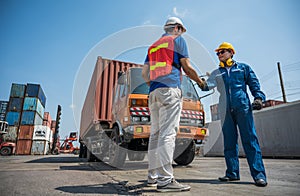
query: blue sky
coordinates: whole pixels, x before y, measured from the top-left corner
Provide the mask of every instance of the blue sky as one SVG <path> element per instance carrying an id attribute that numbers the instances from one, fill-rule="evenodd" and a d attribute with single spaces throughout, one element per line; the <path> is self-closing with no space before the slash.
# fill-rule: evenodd
<path id="1" fill-rule="evenodd" d="M 198 65 L 204 73 L 217 67 L 217 60 L 214 50 L 221 42 L 227 41 L 233 44 L 237 52 L 234 59 L 250 64 L 261 81 L 262 88 L 265 92 L 268 99 L 282 99 L 281 96 L 277 71 L 277 62 L 281 62 L 288 101 L 294 101 L 299 99 L 300 91 L 299 79 L 300 69 L 300 58 L 298 46 L 300 42 L 299 14 L 300 4 L 298 0 L 254 0 L 250 1 L 232 0 L 223 1 L 219 0 L 211 1 L 196 0 L 178 1 L 142 1 L 138 0 L 128 1 L 115 0 L 111 1 L 81 0 L 0 0 L 0 64 L 1 68 L 0 89 L 0 100 L 8 100 L 11 83 L 40 83 L 47 97 L 46 110 L 50 112 L 52 117 L 55 118 L 57 105 L 61 104 L 63 111 L 61 129 L 61 137 L 65 136 L 71 131 L 78 130 L 78 122 L 74 122 L 72 109 L 74 105 L 72 101 L 74 82 L 80 66 L 86 56 L 103 40 L 125 29 L 147 25 L 157 25 L 162 26 L 169 16 L 177 16 L 182 19 L 187 29 L 187 33 L 201 44 L 210 54 L 213 61 L 210 70 L 204 70 L 202 65 Z M 138 52 L 126 56 L 126 61 L 139 63 L 143 63 L 145 53 L 143 49 Z M 143 39 L 144 34 L 139 34 L 138 38 Z"/>

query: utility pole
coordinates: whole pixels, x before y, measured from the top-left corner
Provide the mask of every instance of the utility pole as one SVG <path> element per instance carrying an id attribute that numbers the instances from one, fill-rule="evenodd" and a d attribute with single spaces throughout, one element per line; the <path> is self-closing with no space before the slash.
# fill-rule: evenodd
<path id="1" fill-rule="evenodd" d="M 287 102 L 286 97 L 284 86 L 283 81 L 282 75 L 281 71 L 280 62 L 277 62 L 278 69 L 280 82 L 283 99 L 283 102 L 286 103 Z"/>

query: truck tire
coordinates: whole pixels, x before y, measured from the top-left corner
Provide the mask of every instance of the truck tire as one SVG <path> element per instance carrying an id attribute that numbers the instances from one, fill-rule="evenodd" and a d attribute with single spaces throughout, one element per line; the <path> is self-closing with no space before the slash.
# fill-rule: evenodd
<path id="1" fill-rule="evenodd" d="M 125 144 L 121 144 L 121 140 L 119 134 L 118 128 L 116 127 L 114 127 L 110 137 L 109 148 L 109 164 L 114 167 L 120 168 L 121 167 L 124 165 L 127 153 L 126 145 Z"/>
<path id="2" fill-rule="evenodd" d="M 175 157 L 174 161 L 179 165 L 181 165 L 185 166 L 189 164 L 193 161 L 195 156 L 195 152 L 196 146 L 194 141 L 192 140 L 190 144 L 187 147 L 179 156 Z"/>
<path id="3" fill-rule="evenodd" d="M 143 161 L 145 156 L 145 153 L 140 151 L 134 151 L 130 150 L 129 152 L 128 150 L 128 159 L 131 161 Z"/>
<path id="4" fill-rule="evenodd" d="M 96 162 L 97 160 L 96 156 L 93 154 L 92 153 L 87 147 L 87 157 L 86 157 L 88 162 Z"/>
<path id="5" fill-rule="evenodd" d="M 9 147 L 2 147 L 0 153 L 2 156 L 7 156 L 12 154 L 12 149 Z"/>

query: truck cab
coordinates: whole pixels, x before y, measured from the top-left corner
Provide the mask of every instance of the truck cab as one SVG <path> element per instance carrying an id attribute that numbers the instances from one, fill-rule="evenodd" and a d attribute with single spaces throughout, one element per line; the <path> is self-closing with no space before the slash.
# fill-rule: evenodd
<path id="1" fill-rule="evenodd" d="M 123 166 L 127 157 L 131 161 L 142 161 L 147 153 L 150 133 L 151 120 L 148 104 L 149 88 L 143 79 L 141 74 L 143 65 L 109 59 L 105 59 L 99 56 L 96 63 L 90 82 L 82 109 L 81 113 L 80 132 L 80 157 L 85 158 L 89 161 L 103 161 L 107 162 L 112 166 L 119 168 Z M 204 128 L 205 122 L 205 116 L 200 99 L 191 80 L 186 76 L 182 76 L 182 83 L 183 105 L 180 122 L 180 126 L 177 134 L 174 161 L 180 165 L 187 165 L 193 161 L 195 154 L 196 144 L 201 144 L 208 135 L 208 129 Z"/>
<path id="2" fill-rule="evenodd" d="M 114 129 L 116 137 L 115 141 L 118 141 L 118 145 L 128 149 L 127 152 L 129 160 L 139 161 L 144 159 L 145 154 L 147 153 L 151 122 L 150 113 L 148 106 L 148 102 L 149 86 L 146 84 L 141 75 L 142 70 L 141 66 L 128 69 L 126 72 L 120 72 L 117 84 L 115 89 L 112 109 Z M 204 128 L 205 120 L 205 114 L 198 95 L 192 82 L 188 76 L 184 75 L 182 78 L 182 84 L 183 106 L 180 121 L 180 126 L 177 134 L 176 145 L 174 156 L 174 161 L 180 165 L 187 165 L 194 160 L 196 144 L 201 144 L 208 135 L 208 129 Z M 117 153 L 119 160 L 115 162 L 122 163 L 126 157 L 122 157 L 121 153 Z"/>

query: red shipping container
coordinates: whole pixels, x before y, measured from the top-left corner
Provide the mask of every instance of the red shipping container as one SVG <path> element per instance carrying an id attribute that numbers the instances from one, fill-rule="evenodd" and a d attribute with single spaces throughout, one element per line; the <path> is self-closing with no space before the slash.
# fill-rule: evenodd
<path id="1" fill-rule="evenodd" d="M 114 60 L 104 59 L 99 56 L 91 79 L 83 107 L 81 112 L 80 135 L 82 137 L 88 129 L 93 122 L 104 121 L 111 124 L 112 118 L 112 106 L 114 89 L 117 83 L 118 79 L 118 73 L 121 71 L 125 71 L 129 68 L 134 67 L 141 67 L 144 65 L 137 64 L 118 61 Z"/>
<path id="2" fill-rule="evenodd" d="M 21 125 L 19 129 L 18 136 L 18 140 L 23 139 L 30 139 L 30 141 L 33 137 L 34 127 L 33 125 Z"/>
<path id="3" fill-rule="evenodd" d="M 17 140 L 16 147 L 16 154 L 19 155 L 30 155 L 31 152 L 32 140 L 24 139 L 20 140 Z"/>
<path id="4" fill-rule="evenodd" d="M 52 119 L 49 112 L 44 112 L 43 124 L 41 125 L 48 126 L 50 129 L 51 127 Z"/>
<path id="5" fill-rule="evenodd" d="M 51 122 L 51 127 L 49 128 L 54 129 L 55 129 L 56 123 L 55 119 L 54 121 L 53 119 Z"/>

